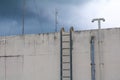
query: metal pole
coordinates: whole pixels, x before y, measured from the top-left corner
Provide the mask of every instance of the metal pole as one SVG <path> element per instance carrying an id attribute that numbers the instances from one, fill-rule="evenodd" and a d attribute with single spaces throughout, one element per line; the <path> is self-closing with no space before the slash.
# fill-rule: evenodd
<path id="1" fill-rule="evenodd" d="M 92 22 L 97 21 L 98 21 L 98 46 L 99 60 L 99 64 L 100 76 L 100 80 L 104 80 L 104 75 L 103 75 L 104 73 L 103 70 L 104 72 L 103 67 L 104 69 L 103 65 L 104 67 L 103 58 L 102 45 L 101 41 L 102 43 L 101 37 L 102 39 L 101 34 L 101 22 L 100 24 L 101 21 L 105 22 L 105 19 L 103 18 L 96 18 L 92 20 Z"/>
<path id="2" fill-rule="evenodd" d="M 98 29 L 101 29 L 100 20 L 98 22 Z"/>
<path id="3" fill-rule="evenodd" d="M 57 26 L 58 22 L 57 19 L 58 13 L 56 8 L 55 10 L 55 32 L 57 32 Z"/>
<path id="4" fill-rule="evenodd" d="M 23 0 L 23 10 L 22 23 L 22 35 L 24 35 L 24 22 L 25 10 L 25 0 Z"/>
<path id="5" fill-rule="evenodd" d="M 105 19 L 103 18 L 96 18 L 92 20 L 92 22 L 97 21 L 98 21 L 98 29 L 101 29 L 101 25 L 100 21 L 106 22 L 105 21 Z"/>

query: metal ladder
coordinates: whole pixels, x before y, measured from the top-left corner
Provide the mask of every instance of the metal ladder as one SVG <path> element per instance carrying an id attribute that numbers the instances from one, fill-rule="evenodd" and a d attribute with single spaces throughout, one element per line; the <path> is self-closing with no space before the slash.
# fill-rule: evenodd
<path id="1" fill-rule="evenodd" d="M 61 30 L 61 35 L 60 36 L 61 40 L 60 42 L 61 46 L 60 44 L 61 48 L 60 61 L 61 65 L 60 63 L 60 72 L 61 80 L 72 80 L 72 35 L 73 27 L 71 27 L 70 32 L 65 32 L 63 27 Z"/>

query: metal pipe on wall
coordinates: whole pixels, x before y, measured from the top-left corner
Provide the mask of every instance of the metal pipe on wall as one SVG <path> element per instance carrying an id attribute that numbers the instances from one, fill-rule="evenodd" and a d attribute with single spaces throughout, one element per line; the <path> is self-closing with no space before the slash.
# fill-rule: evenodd
<path id="1" fill-rule="evenodd" d="M 92 35 L 90 44 L 91 56 L 91 80 L 96 80 L 95 77 L 95 60 L 94 47 L 94 37 Z"/>
<path id="2" fill-rule="evenodd" d="M 92 20 L 92 22 L 97 21 L 98 23 L 98 47 L 99 61 L 99 69 L 100 73 L 99 71 L 100 75 L 99 77 L 100 79 L 98 80 L 104 80 L 104 67 L 103 58 L 102 45 L 102 41 L 101 37 L 102 39 L 101 32 L 101 22 L 100 24 L 101 21 L 105 22 L 105 19 L 103 18 L 96 18 Z"/>

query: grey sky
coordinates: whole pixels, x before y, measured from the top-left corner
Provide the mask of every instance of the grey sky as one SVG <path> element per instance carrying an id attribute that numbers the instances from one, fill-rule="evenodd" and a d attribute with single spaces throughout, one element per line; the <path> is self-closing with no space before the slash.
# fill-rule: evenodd
<path id="1" fill-rule="evenodd" d="M 97 28 L 97 23 L 91 23 L 91 19 L 98 17 L 104 17 L 106 20 L 106 22 L 102 24 L 103 27 L 101 28 L 114 27 L 119 27 L 120 16 L 119 15 L 120 11 L 118 9 L 120 6 L 119 4 L 120 2 L 119 0 L 25 0 L 25 34 L 31 34 L 53 32 L 55 31 L 55 8 L 57 9 L 58 13 L 58 32 L 60 28 L 64 26 L 67 30 L 71 26 L 75 26 L 73 27 L 77 30 L 89 29 L 93 29 Z M 16 35 L 21 34 L 22 27 L 22 23 L 23 5 L 23 0 L 0 0 L 0 35 Z"/>

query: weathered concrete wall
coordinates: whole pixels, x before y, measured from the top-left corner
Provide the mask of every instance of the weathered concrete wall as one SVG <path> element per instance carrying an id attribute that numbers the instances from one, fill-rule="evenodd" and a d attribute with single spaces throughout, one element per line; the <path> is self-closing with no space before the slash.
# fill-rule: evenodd
<path id="1" fill-rule="evenodd" d="M 119 80 L 120 78 L 119 73 L 120 75 L 120 70 L 119 69 L 120 65 L 119 61 L 120 63 L 120 29 L 110 29 L 108 30 L 104 30 L 103 41 L 103 47 L 104 61 L 104 71 L 105 75 L 104 76 L 105 80 Z"/>
<path id="2" fill-rule="evenodd" d="M 19 36 L 1 37 L 0 40 L 0 75 L 0 80 L 38 80 L 42 79 L 47 80 L 59 80 L 59 78 L 60 72 L 59 74 L 60 66 L 60 56 L 59 58 L 60 52 L 60 37 L 59 33 L 55 33 L 57 34 L 49 34 L 31 35 Z M 56 39 L 55 37 L 56 35 Z"/>
<path id="3" fill-rule="evenodd" d="M 18 36 L 14 36 L 0 37 L 0 80 L 49 80 L 60 80 L 60 33 L 52 33 L 48 34 L 44 34 L 30 35 Z M 96 80 L 120 80 L 120 75 L 119 77 L 120 72 L 119 67 L 120 69 L 120 53 L 120 29 L 105 29 L 100 31 L 101 35 L 100 42 L 98 39 L 98 30 L 94 30 L 82 31 L 73 32 L 73 80 L 91 80 L 91 58 L 90 60 L 91 53 L 90 44 L 91 36 L 95 36 L 95 52 L 94 50 L 95 56 L 95 69 L 96 75 L 95 73 Z M 101 68 L 100 53 L 102 53 L 102 66 Z M 100 43 L 100 47 L 99 49 L 99 45 Z"/>
<path id="4" fill-rule="evenodd" d="M 73 74 L 74 80 L 90 80 L 91 78 L 91 62 L 90 55 L 91 57 L 90 50 L 90 40 L 93 35 L 95 38 L 95 56 L 95 75 L 96 80 L 119 80 L 120 78 L 119 73 L 120 75 L 120 69 L 119 71 L 120 63 L 120 53 L 120 29 L 105 29 L 100 31 L 101 36 L 100 41 L 100 47 L 99 49 L 98 30 L 86 31 L 82 31 L 74 32 L 73 35 Z M 104 63 L 100 63 L 100 54 L 102 54 L 102 62 Z M 102 68 L 101 66 L 102 64 Z M 101 74 L 102 72 L 102 76 Z"/>

